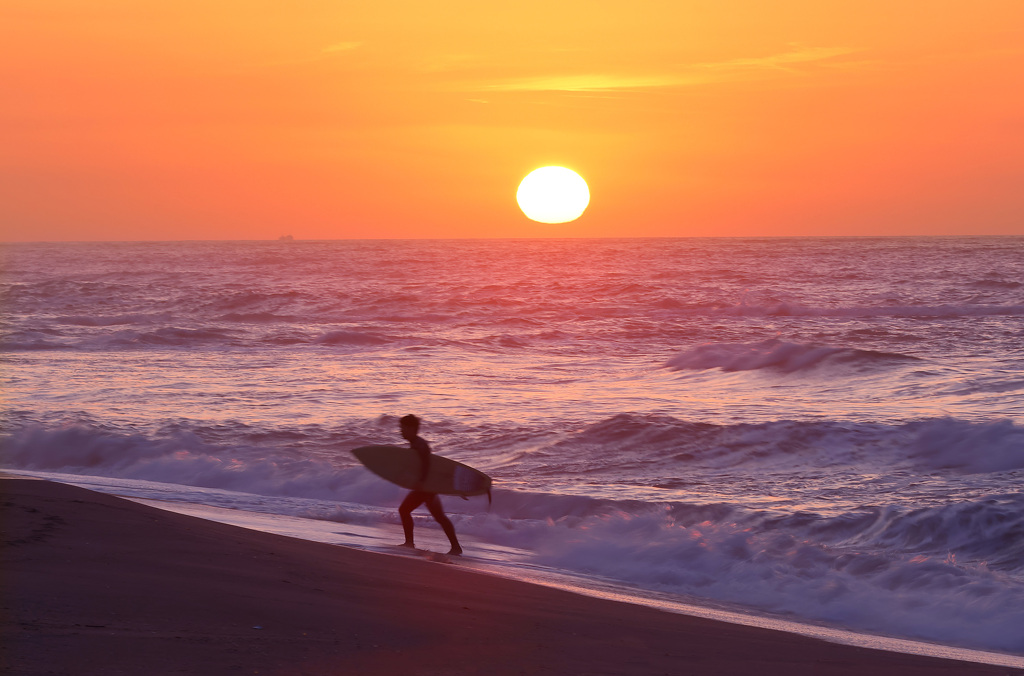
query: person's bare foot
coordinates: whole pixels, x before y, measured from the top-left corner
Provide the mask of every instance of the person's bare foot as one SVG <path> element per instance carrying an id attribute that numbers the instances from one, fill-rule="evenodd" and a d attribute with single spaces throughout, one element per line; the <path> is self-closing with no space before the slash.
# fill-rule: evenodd
<path id="1" fill-rule="evenodd" d="M 400 545 L 399 546 L 408 548 L 413 549 L 415 549 L 415 546 L 413 542 L 405 541 L 407 542 L 404 542 Z"/>
<path id="2" fill-rule="evenodd" d="M 448 553 L 449 555 L 453 555 L 457 556 L 462 555 L 463 551 L 461 547 L 459 546 L 453 546 L 449 552 Z"/>

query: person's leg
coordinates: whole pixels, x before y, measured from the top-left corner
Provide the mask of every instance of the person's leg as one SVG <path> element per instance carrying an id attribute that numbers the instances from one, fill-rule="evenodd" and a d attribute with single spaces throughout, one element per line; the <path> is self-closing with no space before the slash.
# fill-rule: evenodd
<path id="1" fill-rule="evenodd" d="M 410 547 L 414 548 L 414 540 L 413 536 L 414 524 L 411 513 L 425 501 L 426 495 L 417 491 L 411 491 L 402 502 L 399 508 L 399 513 L 405 536 L 405 541 L 402 546 Z"/>
<path id="2" fill-rule="evenodd" d="M 436 494 L 426 503 L 431 514 L 439 523 L 450 541 L 451 547 L 449 554 L 457 555 L 462 554 L 463 551 L 458 541 L 453 524 L 444 512 L 440 499 Z"/>

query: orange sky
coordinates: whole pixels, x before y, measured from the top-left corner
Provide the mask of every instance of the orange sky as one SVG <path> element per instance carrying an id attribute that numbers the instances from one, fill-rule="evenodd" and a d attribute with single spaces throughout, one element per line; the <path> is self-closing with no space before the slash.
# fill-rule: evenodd
<path id="1" fill-rule="evenodd" d="M 632 0 L 519 0 L 515 3 L 403 0 L 216 0 L 0 0 L 0 240 L 269 239 L 285 234 L 306 238 L 765 235 L 1024 234 L 1024 3 L 1020 0 Z M 514 201 L 518 183 L 531 169 L 548 164 L 568 165 L 588 181 L 593 199 L 587 212 L 574 223 L 547 226 L 526 220 Z"/>

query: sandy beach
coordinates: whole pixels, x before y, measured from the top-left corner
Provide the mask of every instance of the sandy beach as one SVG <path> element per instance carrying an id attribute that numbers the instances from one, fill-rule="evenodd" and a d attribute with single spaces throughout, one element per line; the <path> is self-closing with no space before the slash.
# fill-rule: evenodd
<path id="1" fill-rule="evenodd" d="M 0 478 L 3 491 L 2 614 L 2 668 L 8 674 L 312 674 L 809 674 L 1009 674 L 1014 670 L 842 646 L 782 633 L 692 618 L 499 578 L 424 559 L 384 555 L 250 531 L 155 509 L 119 498 L 53 482 Z"/>

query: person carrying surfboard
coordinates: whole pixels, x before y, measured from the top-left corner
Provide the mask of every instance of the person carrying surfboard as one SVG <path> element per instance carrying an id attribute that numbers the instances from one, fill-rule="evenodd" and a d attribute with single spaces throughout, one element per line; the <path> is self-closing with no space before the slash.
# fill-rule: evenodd
<path id="1" fill-rule="evenodd" d="M 460 555 L 463 551 L 458 541 L 452 522 L 445 514 L 438 494 L 413 489 L 402 502 L 398 510 L 405 534 L 405 541 L 402 546 L 415 548 L 413 534 L 414 525 L 412 512 L 424 503 L 433 517 L 440 524 L 451 544 L 450 555 Z M 411 414 L 402 417 L 399 422 L 401 436 L 410 443 L 410 447 L 418 453 L 421 465 L 418 486 L 422 486 L 429 472 L 432 451 L 428 443 L 418 435 L 420 420 L 417 416 Z"/>

